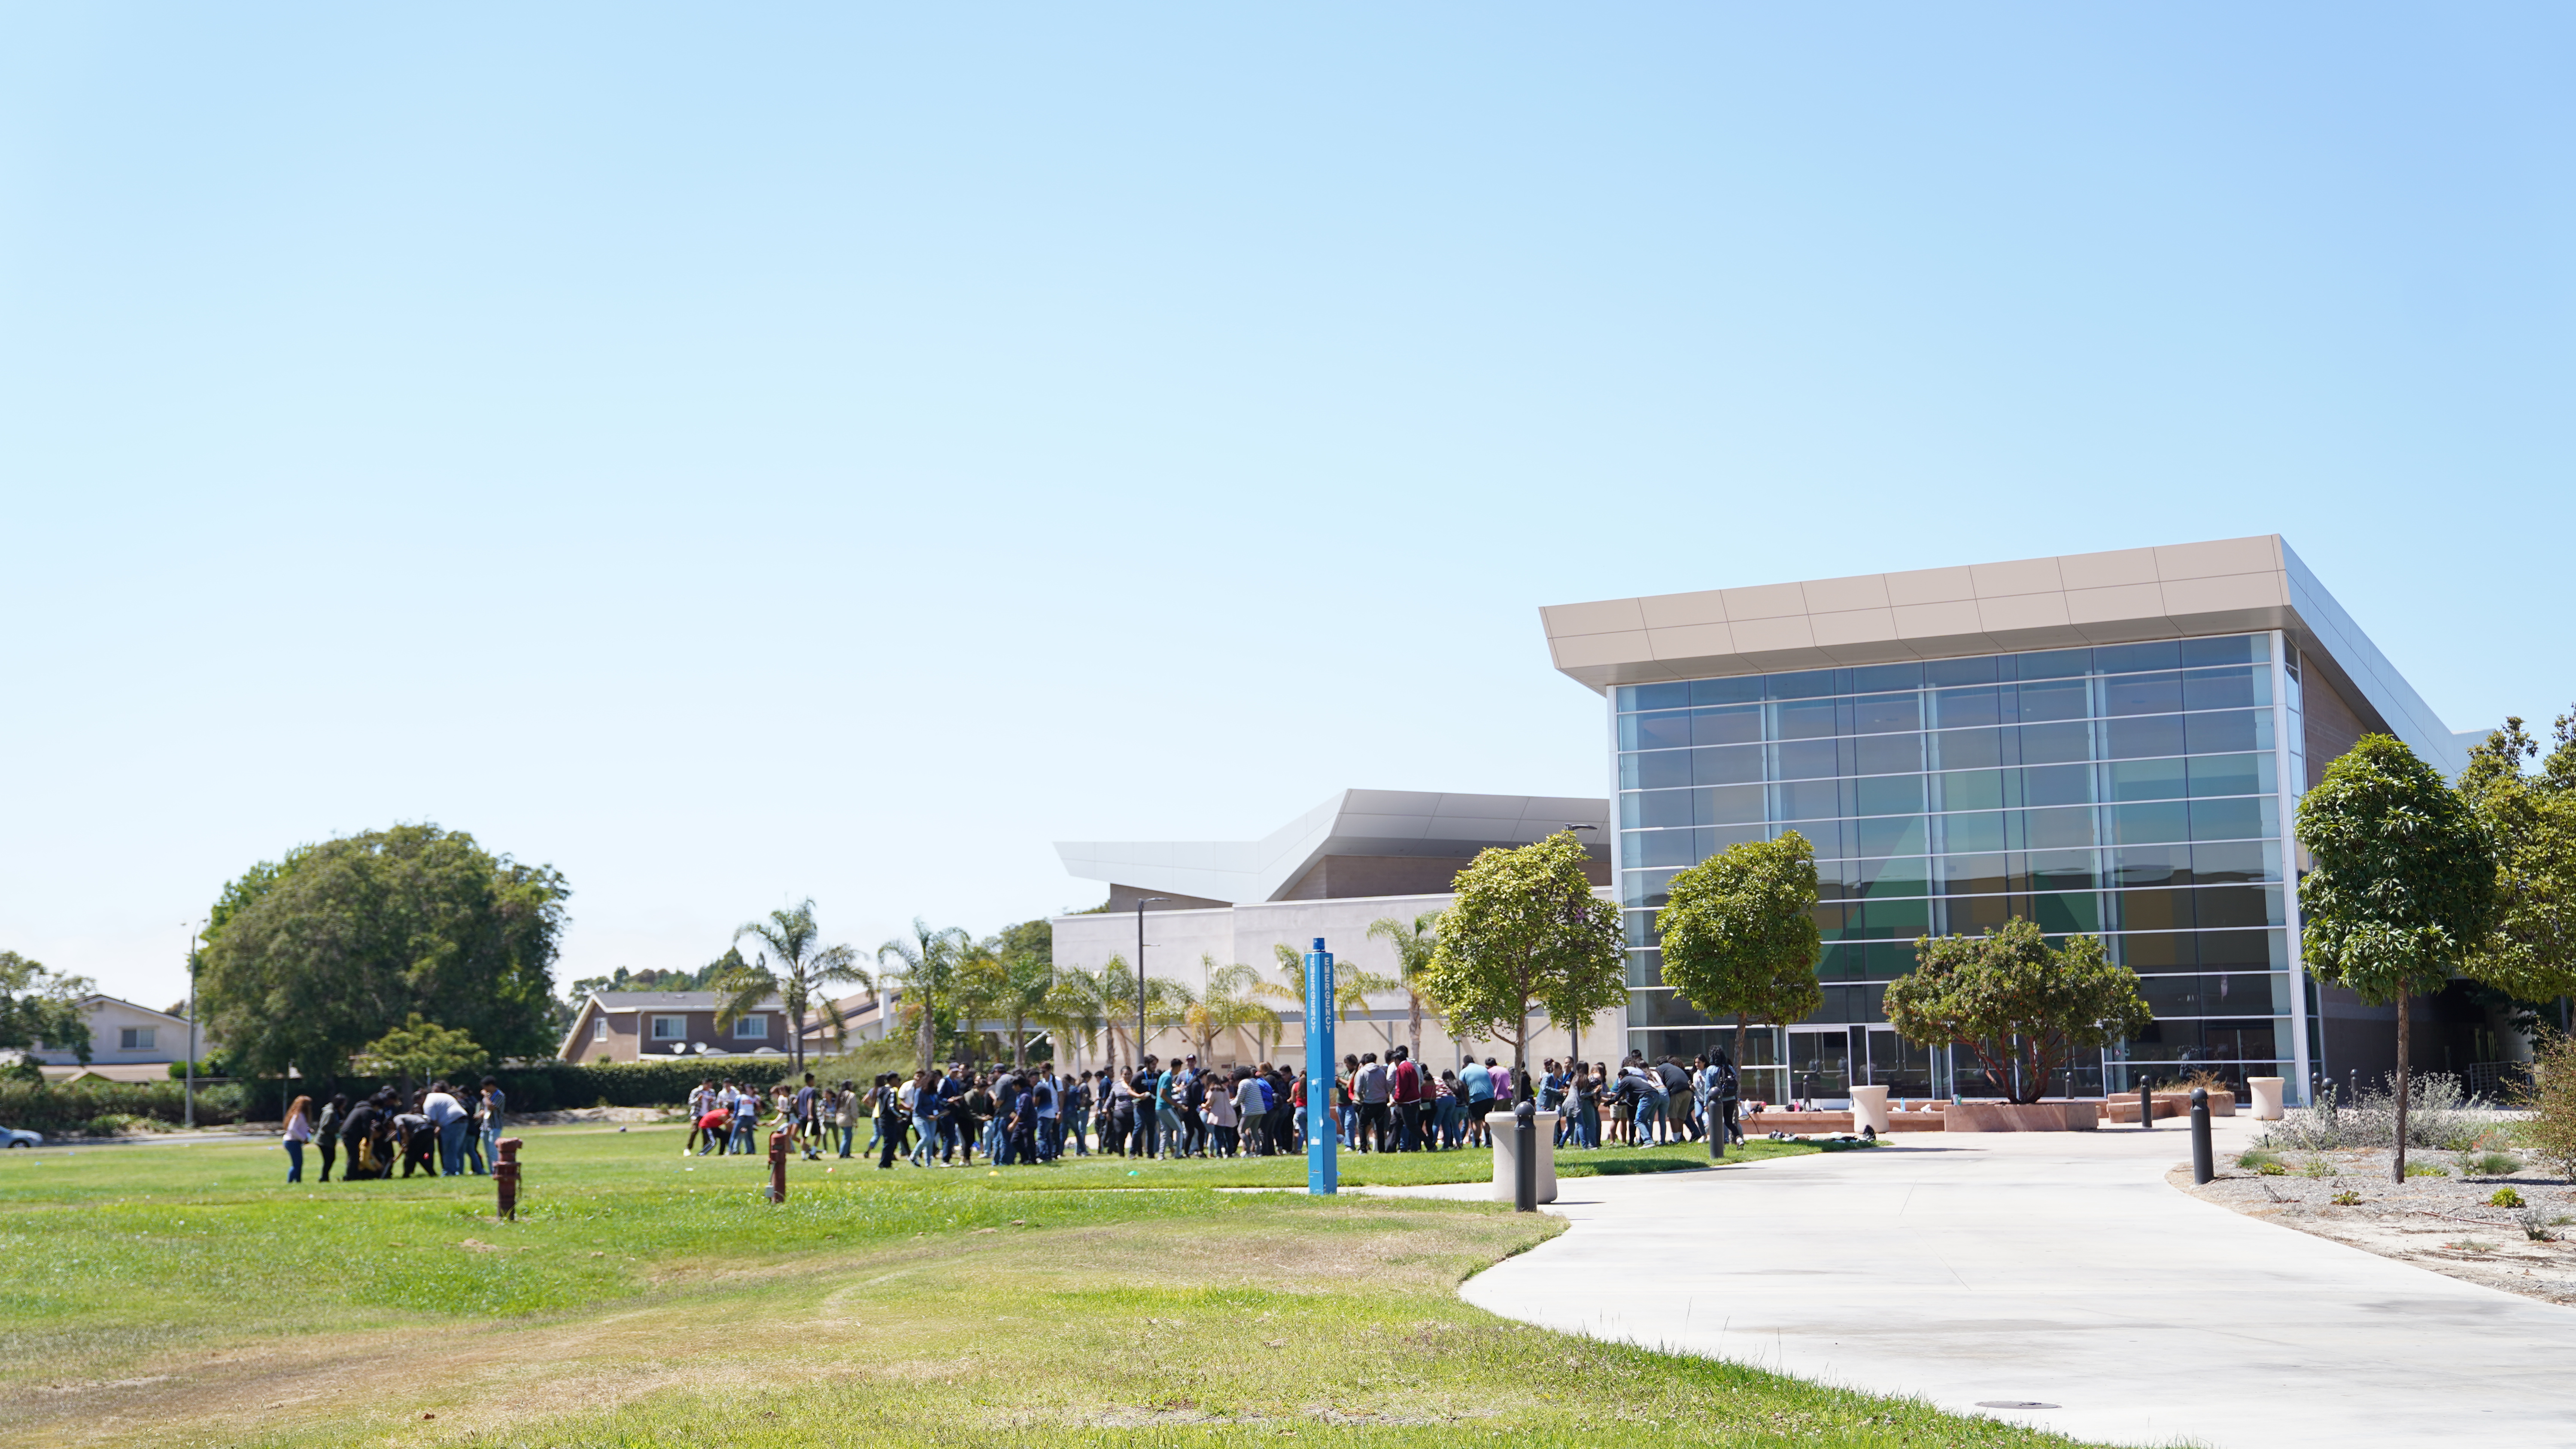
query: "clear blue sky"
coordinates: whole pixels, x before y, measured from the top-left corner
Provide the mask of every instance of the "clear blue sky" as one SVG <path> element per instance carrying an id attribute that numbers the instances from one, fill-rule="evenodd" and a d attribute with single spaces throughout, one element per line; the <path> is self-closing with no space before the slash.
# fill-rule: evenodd
<path id="1" fill-rule="evenodd" d="M 0 7 L 0 942 L 158 1005 L 180 994 L 185 934 L 225 879 L 304 840 L 424 818 L 567 871 L 577 891 L 562 974 L 707 961 L 742 919 L 811 894 L 831 935 L 870 948 L 915 915 L 978 929 L 1100 899 L 1058 866 L 1054 838 L 1247 838 L 1344 786 L 1586 794 L 1604 788 L 1598 700 L 1549 670 L 1534 608 L 1546 603 L 2281 530 L 2454 727 L 2557 712 L 2576 694 L 2567 601 L 2576 19 L 2551 6 L 1789 6 L 1617 6 L 540 7 L 519 12 L 170 5 Z"/>

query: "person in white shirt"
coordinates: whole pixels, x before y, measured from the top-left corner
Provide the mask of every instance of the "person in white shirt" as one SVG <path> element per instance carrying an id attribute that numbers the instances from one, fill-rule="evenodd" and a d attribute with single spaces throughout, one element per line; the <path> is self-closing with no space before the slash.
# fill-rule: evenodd
<path id="1" fill-rule="evenodd" d="M 423 1099 L 420 1110 L 436 1128 L 437 1133 L 441 1175 L 453 1176 L 463 1172 L 463 1148 L 470 1114 L 451 1092 L 447 1083 L 442 1080 L 434 1083 Z"/>

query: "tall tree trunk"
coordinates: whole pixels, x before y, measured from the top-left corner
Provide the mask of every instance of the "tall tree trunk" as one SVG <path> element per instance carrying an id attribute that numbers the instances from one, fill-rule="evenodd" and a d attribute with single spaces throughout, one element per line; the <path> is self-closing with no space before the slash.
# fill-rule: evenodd
<path id="1" fill-rule="evenodd" d="M 1408 988 L 1408 1034 L 1409 1056 L 1418 1060 L 1421 1054 L 1422 1020 L 1422 1001 L 1419 992 Z"/>
<path id="2" fill-rule="evenodd" d="M 2410 1003 L 2408 989 L 2401 983 L 2397 995 L 2397 1010 L 2396 1137 L 2392 1169 L 2394 1183 L 2402 1187 L 2406 1179 L 2406 1158 L 2408 1111 L 2410 1094 Z"/>
<path id="3" fill-rule="evenodd" d="M 924 992 L 919 1003 L 920 1016 L 917 1034 L 918 1069 L 924 1071 L 930 1070 L 935 1052 L 935 1042 L 933 1014 L 928 996 Z"/>
<path id="4" fill-rule="evenodd" d="M 1735 1033 L 1735 1055 L 1734 1064 L 1738 1072 L 1740 1081 L 1746 1066 L 1745 1053 L 1747 1034 L 1747 1018 L 1745 1013 L 1739 1011 L 1736 1016 Z"/>

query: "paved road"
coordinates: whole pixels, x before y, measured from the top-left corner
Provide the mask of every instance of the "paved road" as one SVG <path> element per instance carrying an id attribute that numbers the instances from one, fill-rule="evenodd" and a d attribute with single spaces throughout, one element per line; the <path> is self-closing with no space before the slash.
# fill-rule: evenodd
<path id="1" fill-rule="evenodd" d="M 2103 1443 L 2357 1449 L 2471 1440 L 2515 1447 L 2576 1445 L 2576 1311 L 2467 1284 L 2200 1202 L 2170 1187 L 2163 1173 L 2188 1155 L 2186 1132 L 2171 1123 L 2151 1131 L 1908 1138 L 1874 1151 L 1789 1159 L 1721 1172 L 1565 1180 L 1556 1210 L 1574 1222 L 1568 1234 L 1471 1279 L 1464 1296 L 1497 1313 L 1558 1329 L 1746 1361 L 1810 1379 L 1919 1396 L 1954 1412 L 1985 1412 Z M 2240 1119 L 2218 1123 L 2223 1152 L 2254 1130 Z M 2046 1409 L 1979 1410 L 1979 1400 L 2040 1401 Z"/>

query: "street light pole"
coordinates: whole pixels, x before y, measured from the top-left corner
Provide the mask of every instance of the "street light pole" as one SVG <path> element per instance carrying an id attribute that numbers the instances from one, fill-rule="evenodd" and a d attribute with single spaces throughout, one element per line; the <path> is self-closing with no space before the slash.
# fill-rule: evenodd
<path id="1" fill-rule="evenodd" d="M 1146 1029 L 1146 987 L 1144 922 L 1145 906 L 1151 903 L 1168 903 L 1169 898 L 1155 897 L 1141 897 L 1136 904 L 1138 1001 L 1137 1006 L 1136 1067 L 1141 1068 L 1144 1055 L 1143 1048 Z"/>

